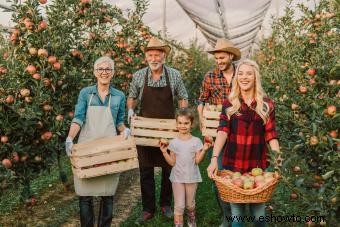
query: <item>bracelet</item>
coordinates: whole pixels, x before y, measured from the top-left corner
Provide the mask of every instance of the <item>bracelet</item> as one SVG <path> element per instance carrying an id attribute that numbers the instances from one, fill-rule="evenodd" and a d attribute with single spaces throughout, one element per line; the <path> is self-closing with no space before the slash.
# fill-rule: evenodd
<path id="1" fill-rule="evenodd" d="M 212 159 L 213 158 L 217 158 L 219 157 L 215 155 L 210 158 Z"/>

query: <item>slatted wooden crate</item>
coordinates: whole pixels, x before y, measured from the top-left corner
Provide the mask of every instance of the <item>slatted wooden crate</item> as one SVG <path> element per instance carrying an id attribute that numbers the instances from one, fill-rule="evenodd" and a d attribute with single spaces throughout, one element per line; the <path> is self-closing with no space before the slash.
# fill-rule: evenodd
<path id="1" fill-rule="evenodd" d="M 131 123 L 131 135 L 135 137 L 136 145 L 145 146 L 150 146 L 159 147 L 159 140 L 162 138 L 171 139 L 176 137 L 178 132 L 176 125 L 176 119 L 164 119 L 146 118 L 137 116 L 132 118 Z"/>
<path id="2" fill-rule="evenodd" d="M 221 112 L 216 110 L 215 108 L 211 108 L 214 110 L 210 110 L 206 105 L 203 110 L 203 114 L 202 131 L 202 135 L 205 136 L 209 136 L 216 137 L 217 135 L 217 128 L 219 124 L 219 121 Z"/>
<path id="3" fill-rule="evenodd" d="M 138 168 L 138 163 L 136 146 L 135 141 L 133 137 L 131 137 L 126 140 L 121 137 L 123 136 L 112 136 L 78 144 L 75 144 L 72 149 L 71 161 L 73 173 L 80 178 L 88 178 L 121 172 L 136 168 Z"/>

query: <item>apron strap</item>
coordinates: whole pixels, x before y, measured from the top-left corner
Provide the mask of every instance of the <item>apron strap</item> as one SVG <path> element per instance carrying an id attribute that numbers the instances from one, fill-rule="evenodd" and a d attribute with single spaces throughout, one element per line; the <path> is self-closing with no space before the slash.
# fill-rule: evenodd
<path id="1" fill-rule="evenodd" d="M 111 95 L 110 93 L 108 104 L 108 108 L 112 107 L 111 106 L 110 104 L 111 100 Z"/>
<path id="2" fill-rule="evenodd" d="M 93 96 L 93 93 L 92 93 L 90 98 L 89 101 L 88 106 L 90 106 Z"/>

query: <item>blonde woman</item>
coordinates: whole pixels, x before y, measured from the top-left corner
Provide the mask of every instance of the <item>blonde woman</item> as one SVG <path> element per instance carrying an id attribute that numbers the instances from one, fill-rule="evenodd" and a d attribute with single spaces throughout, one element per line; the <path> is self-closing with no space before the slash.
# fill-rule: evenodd
<path id="1" fill-rule="evenodd" d="M 215 178 L 218 169 L 217 158 L 220 152 L 225 145 L 222 162 L 223 168 L 236 172 L 250 172 L 252 168 L 258 167 L 264 169 L 268 167 L 267 156 L 267 142 L 272 150 L 279 151 L 279 144 L 277 138 L 277 133 L 275 127 L 275 114 L 273 101 L 267 97 L 262 87 L 258 64 L 250 59 L 245 59 L 239 63 L 228 100 L 224 103 L 220 119 L 217 136 L 210 164 L 207 169 L 209 178 Z M 255 218 L 254 225 L 259 227 L 265 226 L 265 222 L 261 222 L 259 216 L 265 216 L 265 203 L 258 204 L 249 204 L 251 213 Z M 242 221 L 238 221 L 237 217 L 245 216 L 245 208 L 246 204 L 236 204 L 231 203 L 232 216 L 235 217 L 232 223 L 232 227 L 236 227 L 245 225 Z"/>

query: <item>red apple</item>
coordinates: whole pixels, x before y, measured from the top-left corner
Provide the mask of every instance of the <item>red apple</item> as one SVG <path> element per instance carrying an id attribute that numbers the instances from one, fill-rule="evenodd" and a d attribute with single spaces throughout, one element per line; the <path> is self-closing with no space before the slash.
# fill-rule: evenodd
<path id="1" fill-rule="evenodd" d="M 39 24 L 39 28 L 43 30 L 47 28 L 48 26 L 47 22 L 45 21 L 41 21 Z"/>
<path id="2" fill-rule="evenodd" d="M 0 137 L 0 139 L 1 143 L 5 143 L 3 144 L 8 143 L 9 138 L 8 140 L 8 138 L 9 137 L 4 135 Z"/>
<path id="3" fill-rule="evenodd" d="M 213 138 L 210 136 L 205 136 L 204 139 L 204 143 L 211 144 L 213 143 Z"/>
<path id="4" fill-rule="evenodd" d="M 74 113 L 71 111 L 69 112 L 68 113 L 68 117 L 72 119 L 74 117 Z"/>
<path id="5" fill-rule="evenodd" d="M 12 158 L 13 162 L 17 163 L 17 161 L 18 163 L 20 159 L 18 153 L 17 152 L 13 152 L 12 154 Z"/>
<path id="6" fill-rule="evenodd" d="M 12 162 L 8 159 L 4 159 L 2 160 L 2 164 L 6 169 L 10 169 L 12 166 Z"/>
<path id="7" fill-rule="evenodd" d="M 38 56 L 48 57 L 48 51 L 45 49 L 39 49 L 38 52 Z"/>
<path id="8" fill-rule="evenodd" d="M 300 173 L 301 169 L 299 166 L 295 166 L 293 169 L 293 172 L 296 173 Z"/>
<path id="9" fill-rule="evenodd" d="M 43 105 L 43 110 L 47 112 L 52 110 L 52 106 L 48 105 L 50 104 L 47 104 Z"/>
<path id="10" fill-rule="evenodd" d="M 56 70 L 60 70 L 61 66 L 62 65 L 58 62 L 56 62 L 53 64 L 53 68 Z"/>
<path id="11" fill-rule="evenodd" d="M 291 109 L 293 110 L 297 110 L 299 107 L 300 106 L 294 103 L 291 105 Z"/>
<path id="12" fill-rule="evenodd" d="M 25 88 L 23 89 L 21 89 L 20 92 L 21 96 L 24 97 L 28 97 L 30 94 L 30 90 Z"/>
<path id="13" fill-rule="evenodd" d="M 299 88 L 300 93 L 304 94 L 307 93 L 308 90 L 307 87 L 301 85 Z"/>
<path id="14" fill-rule="evenodd" d="M 9 94 L 6 98 L 5 102 L 8 104 L 12 104 L 14 101 L 14 96 L 10 95 Z"/>
<path id="15" fill-rule="evenodd" d="M 316 136 L 312 136 L 310 139 L 310 145 L 315 146 L 313 145 L 317 145 L 319 141 L 318 142 L 318 137 Z"/>
<path id="16" fill-rule="evenodd" d="M 37 80 L 40 80 L 41 79 L 41 75 L 38 73 L 36 73 L 32 75 L 32 79 L 33 78 Z"/>
<path id="17" fill-rule="evenodd" d="M 329 135 L 333 138 L 337 138 L 338 135 L 337 130 L 333 130 L 329 132 Z"/>
<path id="18" fill-rule="evenodd" d="M 298 197 L 299 196 L 295 193 L 292 193 L 290 196 L 291 200 L 296 200 Z"/>
<path id="19" fill-rule="evenodd" d="M 336 106 L 332 105 L 331 105 L 327 107 L 327 114 L 330 116 L 334 116 L 336 113 L 336 108 L 337 110 Z"/>
<path id="20" fill-rule="evenodd" d="M 41 136 L 41 139 L 46 141 L 51 139 L 53 135 L 52 132 L 48 131 L 44 132 Z"/>
<path id="21" fill-rule="evenodd" d="M 37 55 L 38 51 L 36 48 L 32 47 L 30 48 L 29 49 L 29 54 L 33 56 Z"/>
<path id="22" fill-rule="evenodd" d="M 63 121 L 64 117 L 64 116 L 59 114 L 59 115 L 56 116 L 56 120 L 59 121 Z"/>
<path id="23" fill-rule="evenodd" d="M 39 3 L 42 4 L 46 4 L 47 2 L 47 0 L 39 0 Z"/>
<path id="24" fill-rule="evenodd" d="M 57 62 L 57 58 L 54 56 L 49 56 L 48 58 L 48 62 L 51 64 L 53 64 Z"/>
<path id="25" fill-rule="evenodd" d="M 314 76 L 316 74 L 316 70 L 312 68 L 310 68 L 309 70 L 308 68 L 307 74 L 311 76 Z"/>
<path id="26" fill-rule="evenodd" d="M 26 67 L 26 71 L 30 74 L 32 75 L 36 73 L 36 67 L 33 65 L 29 65 Z"/>

